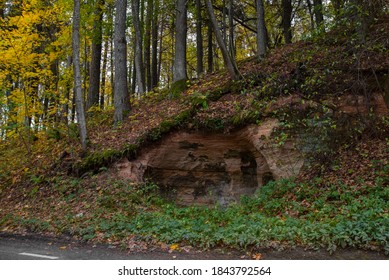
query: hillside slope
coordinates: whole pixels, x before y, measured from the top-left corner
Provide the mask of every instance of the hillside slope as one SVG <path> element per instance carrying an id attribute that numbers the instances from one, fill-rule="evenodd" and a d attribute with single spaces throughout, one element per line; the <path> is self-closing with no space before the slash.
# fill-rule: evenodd
<path id="1" fill-rule="evenodd" d="M 240 62 L 239 67 L 244 79 L 232 82 L 224 72 L 210 74 L 199 80 L 191 82 L 189 89 L 177 97 L 172 97 L 167 89 L 152 93 L 134 102 L 132 112 L 119 127 L 112 127 L 112 110 L 89 112 L 90 147 L 87 153 L 82 153 L 73 127 L 59 128 L 54 134 L 42 133 L 32 148 L 32 154 L 26 158 L 23 144 L 16 140 L 2 144 L 0 152 L 3 160 L 0 165 L 0 231 L 33 231 L 75 235 L 83 239 L 121 244 L 127 248 L 140 248 L 144 246 L 169 246 L 176 243 L 206 247 L 225 246 L 240 248 L 282 247 L 299 245 L 312 248 L 324 247 L 331 251 L 340 246 L 389 251 L 389 184 L 389 130 L 388 105 L 389 87 L 389 19 L 384 17 L 373 26 L 366 44 L 362 47 L 338 30 L 326 36 L 285 46 L 272 51 L 267 58 L 259 62 L 254 59 Z M 271 144 L 280 147 L 297 137 L 306 163 L 296 178 L 265 182 L 252 198 L 244 196 L 239 203 L 226 208 L 217 206 L 211 209 L 202 207 L 179 207 L 161 197 L 158 186 L 152 182 L 138 183 L 119 177 L 114 164 L 125 157 L 131 161 L 160 143 L 166 137 L 177 131 L 191 133 L 196 131 L 229 135 L 250 124 L 259 126 L 268 119 L 276 119 L 279 125 L 270 134 Z"/>

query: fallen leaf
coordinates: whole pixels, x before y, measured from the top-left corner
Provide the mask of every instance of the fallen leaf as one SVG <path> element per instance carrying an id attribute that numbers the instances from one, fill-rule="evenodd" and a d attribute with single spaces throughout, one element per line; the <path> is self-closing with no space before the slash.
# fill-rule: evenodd
<path id="1" fill-rule="evenodd" d="M 170 246 L 170 250 L 174 251 L 175 250 L 179 249 L 179 246 L 176 242 L 175 244 L 173 244 Z"/>

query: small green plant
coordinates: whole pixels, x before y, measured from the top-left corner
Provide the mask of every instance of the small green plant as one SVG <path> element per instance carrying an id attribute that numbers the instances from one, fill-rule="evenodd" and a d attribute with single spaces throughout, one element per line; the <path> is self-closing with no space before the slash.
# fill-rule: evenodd
<path id="1" fill-rule="evenodd" d="M 190 97 L 190 104 L 195 107 L 200 106 L 204 109 L 207 109 L 208 107 L 208 94 L 203 94 L 199 92 L 195 91 Z"/>

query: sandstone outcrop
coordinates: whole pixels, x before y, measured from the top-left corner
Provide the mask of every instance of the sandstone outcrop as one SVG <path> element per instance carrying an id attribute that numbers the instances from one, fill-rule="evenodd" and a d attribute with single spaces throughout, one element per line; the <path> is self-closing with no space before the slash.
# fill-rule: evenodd
<path id="1" fill-rule="evenodd" d="M 210 204 L 219 203 L 223 205 L 234 201 L 238 201 L 241 195 L 251 195 L 260 187 L 270 181 L 297 175 L 303 165 L 304 159 L 295 147 L 294 142 L 290 141 L 280 146 L 271 141 L 269 136 L 278 124 L 277 120 L 271 119 L 259 125 L 251 125 L 229 134 L 197 132 L 177 132 L 166 135 L 162 141 L 145 151 L 135 160 L 131 161 L 124 159 L 116 164 L 119 176 L 139 182 L 149 179 L 158 184 L 163 192 L 181 204 Z"/>

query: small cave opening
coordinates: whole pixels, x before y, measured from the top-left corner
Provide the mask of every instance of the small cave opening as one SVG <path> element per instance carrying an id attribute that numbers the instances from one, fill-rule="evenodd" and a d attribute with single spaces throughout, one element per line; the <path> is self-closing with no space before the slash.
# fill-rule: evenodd
<path id="1" fill-rule="evenodd" d="M 270 182 L 275 181 L 273 174 L 270 172 L 265 172 L 264 174 L 263 172 L 262 179 L 262 185 L 266 185 Z"/>
<path id="2" fill-rule="evenodd" d="M 242 185 L 246 188 L 254 188 L 258 187 L 257 170 L 257 163 L 256 159 L 254 155 L 251 151 L 244 151 L 240 152 L 241 165 L 240 167 L 242 175 Z"/>

